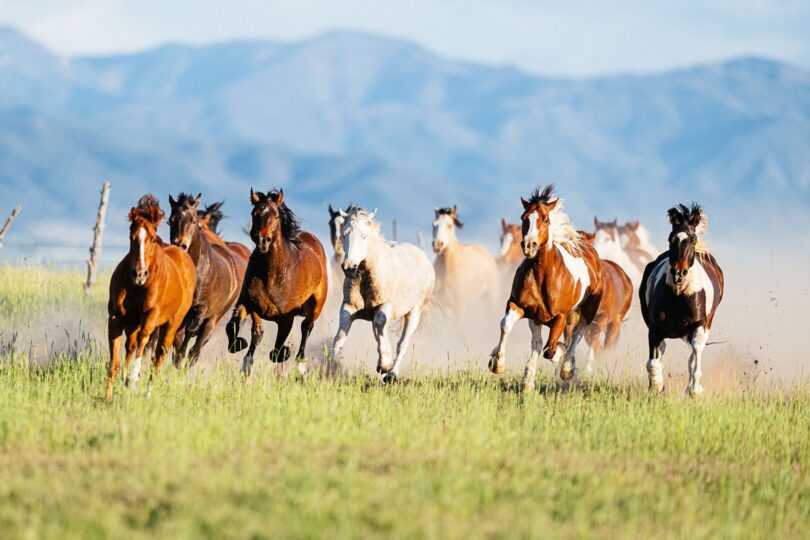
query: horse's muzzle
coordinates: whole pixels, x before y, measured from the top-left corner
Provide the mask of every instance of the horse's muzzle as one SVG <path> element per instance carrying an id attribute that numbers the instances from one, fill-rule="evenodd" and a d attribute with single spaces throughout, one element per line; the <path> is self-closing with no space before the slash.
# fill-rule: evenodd
<path id="1" fill-rule="evenodd" d="M 258 239 L 257 243 L 257 247 L 261 253 L 266 253 L 269 251 L 272 241 L 270 237 L 263 236 Z"/>
<path id="2" fill-rule="evenodd" d="M 673 283 L 677 286 L 683 285 L 685 281 L 689 271 L 688 269 L 680 269 L 672 268 L 671 272 Z"/>
<path id="3" fill-rule="evenodd" d="M 438 240 L 433 240 L 432 245 L 432 246 L 434 253 L 438 254 L 442 252 L 444 250 L 445 246 L 443 242 Z"/>
<path id="4" fill-rule="evenodd" d="M 347 264 L 345 259 L 343 265 L 342 263 L 342 268 L 345 276 L 351 278 L 357 274 L 358 270 L 358 265 Z"/>
<path id="5" fill-rule="evenodd" d="M 528 258 L 532 258 L 536 256 L 539 249 L 539 244 L 535 241 L 531 241 L 527 242 L 522 240 L 521 245 L 524 255 Z"/>
<path id="6" fill-rule="evenodd" d="M 131 276 L 133 284 L 137 286 L 141 286 L 145 285 L 149 275 L 149 271 L 145 269 L 141 270 L 133 269 Z"/>

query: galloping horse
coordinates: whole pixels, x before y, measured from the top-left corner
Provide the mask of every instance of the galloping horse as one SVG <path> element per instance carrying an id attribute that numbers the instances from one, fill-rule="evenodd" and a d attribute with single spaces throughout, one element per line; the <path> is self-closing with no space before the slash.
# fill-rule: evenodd
<path id="1" fill-rule="evenodd" d="M 196 336 L 196 340 L 189 354 L 189 367 L 194 366 L 200 357 L 203 348 L 210 339 L 218 323 L 233 305 L 238 296 L 244 274 L 244 265 L 236 266 L 235 257 L 223 243 L 209 240 L 209 234 L 201 227 L 197 208 L 201 199 L 201 194 L 196 197 L 181 192 L 176 201 L 170 194 L 169 199 L 171 210 L 169 221 L 171 243 L 187 252 L 194 263 L 197 277 L 192 306 L 187 315 L 183 327 L 183 340 L 175 359 L 175 366 L 180 367 L 192 337 Z"/>
<path id="2" fill-rule="evenodd" d="M 500 247 L 498 261 L 501 265 L 508 266 L 518 265 L 523 261 L 524 257 L 520 242 L 522 238 L 520 224 L 509 224 L 502 217 L 501 224 Z"/>
<path id="3" fill-rule="evenodd" d="M 278 323 L 278 332 L 270 360 L 274 362 L 283 362 L 289 359 L 290 349 L 284 344 L 292 328 L 295 316 L 304 317 L 301 326 L 301 342 L 296 358 L 303 361 L 307 340 L 327 298 L 328 284 L 325 253 L 322 245 L 314 235 L 300 229 L 298 219 L 284 202 L 284 191 L 280 190 L 267 193 L 255 192 L 251 189 L 252 216 L 251 235 L 256 247 L 250 258 L 239 298 L 226 329 L 229 342 L 229 351 L 233 353 L 243 350 L 248 345 L 246 339 L 238 337 L 240 321 L 247 315 L 251 315 L 252 327 L 250 346 L 243 362 L 242 370 L 246 377 L 250 377 L 256 348 L 263 336 L 262 319 Z"/>
<path id="4" fill-rule="evenodd" d="M 154 331 L 158 330 L 159 339 L 155 354 L 153 375 L 160 367 L 191 306 L 196 282 L 194 263 L 189 255 L 181 249 L 164 243 L 157 235 L 157 228 L 164 215 L 157 200 L 152 195 L 145 195 L 130 212 L 130 251 L 117 266 L 111 278 L 108 306 L 108 335 L 110 351 L 110 361 L 108 369 L 107 399 L 112 399 L 115 379 L 119 369 L 122 334 L 126 333 L 126 349 L 125 368 L 129 367 L 130 360 L 136 356 L 131 376 L 127 378 L 127 383 L 135 383 L 139 378 L 143 353 Z"/>
<path id="5" fill-rule="evenodd" d="M 524 211 L 521 217 L 523 238 L 522 245 L 526 258 L 516 271 L 505 315 L 502 319 L 499 344 L 492 352 L 488 368 L 496 374 L 504 373 L 506 340 L 515 323 L 522 318 L 528 318 L 532 335 L 532 354 L 526 365 L 522 385 L 524 392 L 534 388 L 537 361 L 541 353 L 551 361 L 564 352 L 566 357 L 559 374 L 565 382 L 573 377 L 575 369 L 574 351 L 586 328 L 595 319 L 602 296 L 602 281 L 598 256 L 593 248 L 582 240 L 579 233 L 573 228 L 567 215 L 562 212 L 562 201 L 554 194 L 554 185 L 549 185 L 543 190 L 537 189 L 527 201 L 521 198 Z M 580 315 L 571 332 L 571 339 L 566 347 L 558 342 L 564 331 L 569 318 L 575 311 Z M 541 325 L 549 326 L 550 330 L 545 348 L 542 343 Z"/>
<path id="6" fill-rule="evenodd" d="M 433 225 L 433 249 L 437 256 L 434 262 L 434 268 L 437 281 L 437 292 L 440 300 L 449 313 L 455 316 L 462 314 L 469 303 L 484 297 L 494 306 L 499 301 L 500 287 L 496 262 L 487 249 L 479 244 L 461 244 L 456 237 L 455 229 L 464 227 L 457 215 L 457 206 L 451 208 L 434 208 L 435 218 Z"/>
<path id="7" fill-rule="evenodd" d="M 591 244 L 598 254 L 601 259 L 609 260 L 614 262 L 620 266 L 630 279 L 634 287 L 640 284 L 642 273 L 644 266 L 640 261 L 632 259 L 625 249 L 622 247 L 618 230 L 617 219 L 610 222 L 600 222 L 597 217 L 594 217 L 595 235 Z"/>
<path id="8" fill-rule="evenodd" d="M 697 395 L 703 392 L 700 382 L 702 375 L 702 354 L 707 343 L 714 316 L 724 292 L 724 277 L 721 269 L 700 237 L 707 231 L 708 219 L 698 204 L 692 203 L 691 209 L 682 204 L 669 210 L 668 214 L 672 228 L 669 238 L 669 250 L 663 253 L 645 269 L 639 293 L 643 318 L 648 327 L 649 359 L 647 363 L 650 389 L 660 392 L 664 387 L 661 357 L 665 350 L 665 339 L 679 338 L 689 342 L 692 348 L 688 364 L 689 380 L 687 391 L 690 395 Z"/>
<path id="9" fill-rule="evenodd" d="M 416 246 L 406 243 L 388 242 L 380 235 L 380 224 L 373 221 L 376 211 L 369 213 L 358 207 L 352 207 L 345 217 L 343 243 L 346 253 L 342 265 L 345 275 L 339 328 L 333 342 L 332 353 L 334 359 L 338 357 L 354 320 L 365 320 L 372 321 L 379 354 L 377 371 L 383 374 L 383 382 L 397 382 L 401 363 L 406 353 L 410 339 L 418 327 L 424 309 L 430 300 L 435 282 L 434 269 L 424 252 Z M 391 322 L 404 317 L 405 324 L 397 348 L 396 359 L 392 362 L 391 346 L 388 331 Z"/>

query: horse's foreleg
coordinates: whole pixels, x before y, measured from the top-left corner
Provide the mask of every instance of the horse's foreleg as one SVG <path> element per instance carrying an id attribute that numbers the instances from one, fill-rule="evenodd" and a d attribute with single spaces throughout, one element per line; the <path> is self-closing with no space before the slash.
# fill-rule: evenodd
<path id="1" fill-rule="evenodd" d="M 332 347 L 331 358 L 333 361 L 337 359 L 347 338 L 349 332 L 353 321 L 353 314 L 344 303 L 341 307 L 339 318 L 339 328 L 333 340 Z"/>
<path id="2" fill-rule="evenodd" d="M 498 344 L 491 354 L 489 364 L 489 369 L 496 374 L 502 374 L 505 370 L 505 363 L 506 341 L 513 328 L 514 324 L 522 318 L 524 313 L 522 309 L 512 302 L 508 302 L 505 314 L 500 323 L 500 339 Z"/>
<path id="3" fill-rule="evenodd" d="M 693 351 L 690 359 L 689 384 L 687 391 L 690 396 L 695 396 L 700 395 L 703 391 L 700 381 L 702 377 L 702 355 L 709 337 L 709 332 L 702 325 L 695 330 L 690 341 Z"/>
<path id="4" fill-rule="evenodd" d="M 129 386 L 137 381 L 140 368 L 140 362 L 137 366 L 137 371 L 134 378 L 133 373 L 130 369 L 130 364 L 136 354 L 137 347 L 139 336 L 139 329 L 137 329 L 132 332 L 128 333 L 126 337 L 126 346 L 124 364 L 124 369 L 127 374 L 125 380 L 125 385 Z"/>
<path id="5" fill-rule="evenodd" d="M 393 306 L 389 303 L 385 303 L 378 308 L 374 316 L 373 322 L 373 326 L 378 346 L 378 356 L 377 373 L 386 373 L 390 371 L 393 365 L 390 340 L 388 333 L 388 328 L 393 310 Z"/>
<path id="6" fill-rule="evenodd" d="M 397 347 L 397 355 L 393 366 L 390 371 L 383 376 L 383 382 L 396 382 L 398 378 L 399 369 L 404 358 L 407 353 L 408 348 L 413 335 L 418 328 L 421 317 L 421 307 L 417 307 L 404 316 L 404 328 Z"/>
<path id="7" fill-rule="evenodd" d="M 212 336 L 216 323 L 211 319 L 209 318 L 202 321 L 196 340 L 189 353 L 187 367 L 190 368 L 194 366 L 200 358 L 203 347 L 205 346 Z"/>
<path id="8" fill-rule="evenodd" d="M 239 337 L 239 332 L 242 319 L 243 321 L 247 316 L 247 309 L 241 304 L 237 304 L 234 308 L 231 317 L 226 326 L 226 332 L 228 339 L 228 351 L 231 353 L 236 353 L 245 349 L 249 345 L 246 339 Z"/>
<path id="9" fill-rule="evenodd" d="M 110 359 L 108 367 L 108 379 L 106 397 L 110 401 L 113 395 L 114 382 L 119 370 L 120 364 L 120 353 L 123 331 L 123 326 L 117 316 L 111 315 L 108 321 L 108 338 L 110 354 Z"/>
<path id="10" fill-rule="evenodd" d="M 246 355 L 243 360 L 242 372 L 245 378 L 249 380 L 252 372 L 253 358 L 255 351 L 263 336 L 263 323 L 260 317 L 255 313 L 251 313 L 252 326 L 251 329 L 251 341 Z"/>
<path id="11" fill-rule="evenodd" d="M 301 342 L 295 358 L 299 361 L 303 361 L 305 358 L 306 343 L 314 327 L 314 318 L 311 314 L 303 319 L 300 327 L 301 329 Z"/>
<path id="12" fill-rule="evenodd" d="M 524 373 L 521 385 L 521 392 L 530 392 L 534 390 L 535 386 L 537 363 L 543 350 L 542 333 L 542 325 L 537 323 L 533 320 L 529 320 L 529 324 L 531 332 L 531 355 L 525 367 Z"/>
<path id="13" fill-rule="evenodd" d="M 574 377 L 576 370 L 576 348 L 579 342 L 585 334 L 588 324 L 584 318 L 579 318 L 572 332 L 565 354 L 565 360 L 561 366 L 560 377 L 563 381 L 568 381 Z"/>
<path id="14" fill-rule="evenodd" d="M 270 361 L 276 363 L 286 362 L 289 358 L 290 354 L 290 350 L 288 346 L 284 345 L 291 331 L 294 321 L 294 316 L 291 315 L 278 320 L 277 324 L 278 328 L 275 344 L 273 349 L 270 354 Z"/>
<path id="15" fill-rule="evenodd" d="M 558 355 L 563 351 L 558 351 L 558 342 L 565 329 L 566 323 L 566 317 L 559 315 L 552 319 L 549 325 L 550 329 L 549 335 L 545 346 L 543 356 L 548 360 L 550 360 L 556 363 Z"/>
<path id="16" fill-rule="evenodd" d="M 649 358 L 646 365 L 648 373 L 649 383 L 649 388 L 651 391 L 662 392 L 664 388 L 664 383 L 661 357 L 665 349 L 663 339 L 656 334 L 653 330 L 649 330 L 648 334 Z"/>

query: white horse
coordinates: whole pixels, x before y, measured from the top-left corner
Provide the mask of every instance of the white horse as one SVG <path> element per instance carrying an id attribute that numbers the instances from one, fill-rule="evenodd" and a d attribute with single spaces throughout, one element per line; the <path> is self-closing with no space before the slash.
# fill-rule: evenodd
<path id="1" fill-rule="evenodd" d="M 464 227 L 457 215 L 457 206 L 450 208 L 435 208 L 435 219 L 433 223 L 433 249 L 436 254 L 434 267 L 438 282 L 437 293 L 445 308 L 454 316 L 459 316 L 468 304 L 481 298 L 487 299 L 491 306 L 496 306 L 500 300 L 500 283 L 497 265 L 494 258 L 485 247 L 479 244 L 463 244 L 456 238 L 455 229 Z"/>
<path id="2" fill-rule="evenodd" d="M 413 244 L 388 242 L 381 236 L 379 223 L 372 221 L 376 211 L 369 213 L 361 208 L 355 207 L 348 213 L 341 211 L 345 220 L 343 227 L 343 244 L 345 255 L 342 265 L 345 277 L 339 327 L 333 342 L 332 351 L 333 359 L 338 357 L 354 320 L 365 320 L 372 321 L 379 354 L 377 371 L 383 374 L 382 382 L 395 382 L 398 378 L 400 367 L 411 339 L 418 326 L 424 309 L 430 300 L 435 283 L 435 275 L 433 267 L 424 252 Z M 388 330 L 391 322 L 404 317 L 404 328 L 398 343 L 396 357 L 393 363 Z"/>
<path id="3" fill-rule="evenodd" d="M 612 261 L 619 265 L 621 269 L 625 271 L 632 283 L 635 290 L 641 284 L 642 272 L 628 254 L 621 244 L 616 221 L 610 222 L 599 222 L 597 218 L 594 218 L 595 232 L 595 236 L 591 246 L 598 252 L 599 258 Z"/>

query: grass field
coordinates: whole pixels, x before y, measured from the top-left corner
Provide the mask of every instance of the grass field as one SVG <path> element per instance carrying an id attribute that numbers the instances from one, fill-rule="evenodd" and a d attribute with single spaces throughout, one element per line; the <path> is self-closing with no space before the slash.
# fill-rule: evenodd
<path id="1" fill-rule="evenodd" d="M 610 381 L 602 378 L 561 393 L 549 377 L 541 381 L 539 392 L 521 398 L 515 391 L 515 378 L 496 379 L 480 370 L 443 376 L 414 376 L 393 387 L 380 387 L 376 380 L 359 375 L 333 378 L 262 373 L 247 387 L 232 362 L 219 364 L 193 377 L 164 368 L 152 393 L 120 387 L 113 404 L 103 400 L 106 352 L 99 344 L 105 297 L 104 286 L 85 298 L 78 273 L 0 268 L 0 530 L 3 537 L 41 538 L 150 537 L 544 537 L 715 537 L 810 538 L 810 390 L 806 384 L 787 391 L 721 392 L 691 402 L 678 390 L 650 399 L 644 380 Z M 38 349 L 13 333 L 42 326 L 38 313 L 51 310 L 87 317 L 87 335 Z M 42 354 L 32 368 L 31 354 Z"/>

